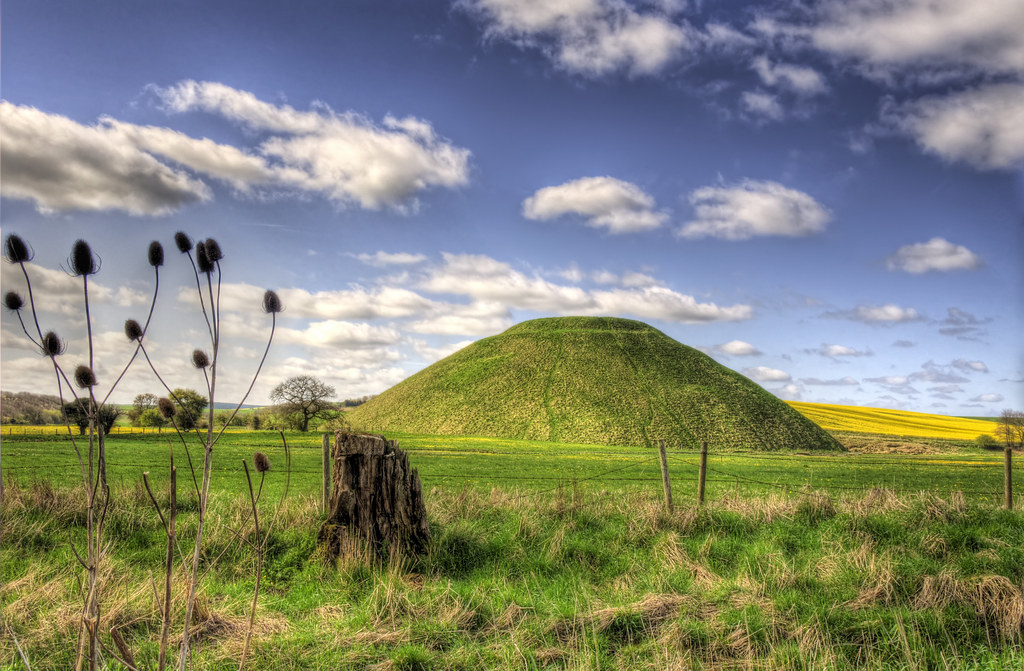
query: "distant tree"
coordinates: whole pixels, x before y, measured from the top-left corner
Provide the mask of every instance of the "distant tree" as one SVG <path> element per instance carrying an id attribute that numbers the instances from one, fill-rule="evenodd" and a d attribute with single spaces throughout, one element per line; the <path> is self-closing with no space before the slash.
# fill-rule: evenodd
<path id="1" fill-rule="evenodd" d="M 157 408 L 149 408 L 142 412 L 135 424 L 136 426 L 157 428 L 165 426 L 168 422 L 163 416 Z"/>
<path id="2" fill-rule="evenodd" d="M 308 431 L 310 420 L 329 417 L 334 410 L 333 404 L 329 400 L 336 395 L 335 389 L 317 378 L 307 375 L 300 375 L 288 379 L 276 386 L 270 395 L 271 399 L 279 404 L 281 410 L 285 415 L 295 415 L 298 431 Z"/>
<path id="3" fill-rule="evenodd" d="M 1000 417 L 997 430 L 997 434 L 1008 448 L 1019 448 L 1024 447 L 1024 412 L 1010 409 L 1004 409 Z"/>
<path id="4" fill-rule="evenodd" d="M 38 394 L 27 392 L 12 392 L 2 391 L 0 395 L 0 421 L 5 424 L 30 424 L 63 423 L 60 412 L 62 402 L 57 396 Z"/>
<path id="5" fill-rule="evenodd" d="M 341 406 L 347 408 L 352 408 L 357 407 L 367 402 L 376 396 L 372 394 L 354 398 L 346 399 L 342 401 Z"/>
<path id="6" fill-rule="evenodd" d="M 244 426 L 244 421 L 241 416 L 228 410 L 216 411 L 214 417 L 215 426 L 222 427 L 230 421 L 230 426 Z"/>
<path id="7" fill-rule="evenodd" d="M 89 425 L 88 403 L 85 398 L 63 404 L 63 409 L 67 416 L 69 424 L 77 425 L 81 435 L 84 435 Z M 104 435 L 108 434 L 119 416 L 123 414 L 119 407 L 111 405 L 104 405 L 99 408 L 98 415 L 99 427 Z"/>
<path id="8" fill-rule="evenodd" d="M 149 393 L 136 395 L 131 408 L 126 413 L 128 418 L 134 426 L 146 426 L 139 423 L 141 416 L 148 410 L 156 408 L 158 399 L 156 395 Z"/>
<path id="9" fill-rule="evenodd" d="M 183 430 L 190 430 L 198 426 L 204 411 L 208 404 L 208 399 L 194 390 L 182 388 L 178 388 L 173 391 L 171 398 L 178 410 L 175 420 L 178 427 Z"/>

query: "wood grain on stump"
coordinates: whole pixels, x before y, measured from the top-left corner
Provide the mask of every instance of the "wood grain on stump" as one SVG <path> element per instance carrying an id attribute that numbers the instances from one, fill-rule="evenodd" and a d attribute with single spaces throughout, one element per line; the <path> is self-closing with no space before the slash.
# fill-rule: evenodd
<path id="1" fill-rule="evenodd" d="M 332 489 L 329 504 L 329 514 L 318 535 L 319 542 L 326 544 L 329 556 L 338 557 L 357 545 L 370 546 L 381 558 L 396 553 L 406 556 L 426 553 L 430 536 L 420 480 L 416 469 L 410 468 L 407 454 L 398 449 L 397 443 L 375 434 L 360 434 L 337 431 L 333 451 Z"/>

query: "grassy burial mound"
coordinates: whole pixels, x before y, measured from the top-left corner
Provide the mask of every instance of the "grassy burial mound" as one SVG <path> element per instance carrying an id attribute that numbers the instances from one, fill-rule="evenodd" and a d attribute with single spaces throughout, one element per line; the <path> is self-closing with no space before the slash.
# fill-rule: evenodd
<path id="1" fill-rule="evenodd" d="M 473 435 L 595 444 L 650 445 L 662 438 L 672 447 L 697 448 L 703 439 L 716 448 L 793 449 L 843 449 L 828 433 L 752 381 L 642 322 L 602 317 L 569 317 L 532 320 L 515 326 L 501 334 L 481 340 L 428 367 L 349 413 L 352 425 L 373 430 L 450 435 Z"/>

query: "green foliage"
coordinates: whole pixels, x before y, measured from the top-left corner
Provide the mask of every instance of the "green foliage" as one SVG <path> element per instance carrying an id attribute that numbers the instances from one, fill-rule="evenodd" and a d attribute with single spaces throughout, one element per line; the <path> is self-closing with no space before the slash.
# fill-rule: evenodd
<path id="1" fill-rule="evenodd" d="M 157 428 L 162 427 L 168 424 L 168 420 L 162 416 L 158 409 L 154 408 L 149 408 L 144 410 L 133 424 L 140 427 L 146 427 Z"/>
<path id="2" fill-rule="evenodd" d="M 499 335 L 478 341 L 420 372 L 348 413 L 350 424 L 368 429 L 451 435 L 473 435 L 595 444 L 652 446 L 661 438 L 676 448 L 697 449 L 704 439 L 716 449 L 751 449 L 838 450 L 843 448 L 825 431 L 752 381 L 641 322 L 621 319 L 567 317 L 526 321 Z"/>
<path id="3" fill-rule="evenodd" d="M 145 393 L 143 394 L 138 394 L 134 399 L 131 407 L 127 410 L 126 415 L 133 426 L 161 426 L 152 424 L 144 424 L 139 421 L 145 412 L 157 408 L 158 397 L 151 393 Z"/>
<path id="4" fill-rule="evenodd" d="M 208 399 L 194 390 L 182 388 L 173 389 L 173 393 L 171 397 L 178 409 L 175 419 L 178 427 L 183 430 L 190 430 L 198 426 L 208 403 Z"/>
<path id="5" fill-rule="evenodd" d="M 80 434 L 84 434 L 89 424 L 88 409 L 88 400 L 84 398 L 66 403 L 63 407 L 68 423 L 79 428 Z M 105 405 L 99 408 L 98 417 L 99 427 L 105 434 L 109 434 L 112 427 L 122 412 L 117 406 Z"/>
<path id="6" fill-rule="evenodd" d="M 980 434 L 975 440 L 975 442 L 980 448 L 988 450 L 995 450 L 1002 449 L 1002 447 L 998 440 L 993 436 L 989 434 Z"/>
<path id="7" fill-rule="evenodd" d="M 61 402 L 58 396 L 37 394 L 26 392 L 12 392 L 2 391 L 0 395 L 0 420 L 4 425 L 11 424 L 42 425 L 62 422 L 61 410 Z"/>

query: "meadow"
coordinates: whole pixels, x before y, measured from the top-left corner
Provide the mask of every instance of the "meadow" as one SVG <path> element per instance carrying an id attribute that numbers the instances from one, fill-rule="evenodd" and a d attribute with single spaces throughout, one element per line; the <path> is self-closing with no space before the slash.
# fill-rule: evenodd
<path id="1" fill-rule="evenodd" d="M 669 463 L 676 506 L 671 513 L 663 506 L 657 453 L 648 447 L 616 447 L 486 438 L 393 434 L 421 474 L 434 541 L 427 557 L 381 563 L 362 557 L 326 562 L 314 542 L 320 522 L 320 434 L 286 433 L 292 469 L 286 474 L 281 435 L 229 429 L 215 450 L 211 529 L 203 567 L 207 572 L 196 623 L 202 633 L 193 668 L 237 668 L 252 591 L 255 552 L 243 541 L 252 537 L 242 460 L 261 450 L 271 459 L 260 515 L 269 520 L 287 484 L 288 492 L 270 537 L 250 669 L 323 669 L 625 668 L 630 669 L 1022 669 L 1024 661 L 1024 515 L 1002 509 L 1002 454 L 979 449 L 973 441 L 931 437 L 926 454 L 710 451 L 706 505 L 695 505 L 697 453 L 669 448 Z M 6 431 L 2 456 L 7 485 L 2 511 L 3 550 L 0 554 L 0 668 L 23 668 L 13 641 L 17 640 L 34 669 L 66 669 L 74 662 L 75 622 L 81 611 L 77 567 L 67 540 L 84 536 L 76 463 L 68 441 L 41 430 Z M 106 531 L 112 548 L 104 566 L 104 626 L 117 629 L 133 650 L 138 668 L 154 668 L 160 623 L 153 583 L 162 579 L 164 533 L 140 481 L 146 471 L 161 502 L 167 503 L 167 451 L 173 446 L 178 471 L 182 548 L 194 526 L 195 498 L 181 442 L 171 434 L 123 432 L 108 438 L 108 467 L 114 494 Z M 876 435 L 874 441 L 884 447 L 896 436 Z"/>

